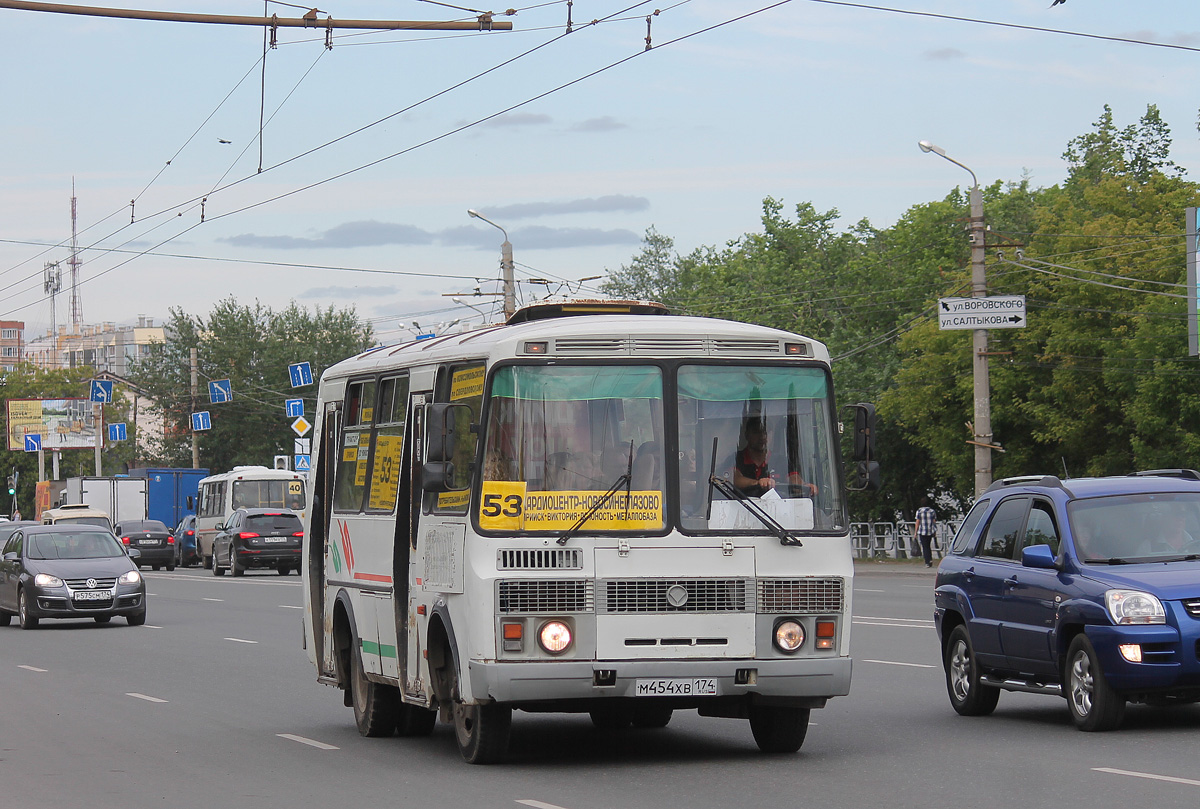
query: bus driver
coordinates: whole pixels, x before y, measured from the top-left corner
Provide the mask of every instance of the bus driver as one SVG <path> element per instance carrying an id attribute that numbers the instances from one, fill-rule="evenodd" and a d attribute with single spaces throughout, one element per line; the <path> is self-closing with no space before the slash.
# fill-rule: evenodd
<path id="1" fill-rule="evenodd" d="M 777 485 L 769 464 L 768 435 L 765 421 L 759 418 L 750 418 L 744 424 L 744 433 L 746 437 L 746 446 L 735 454 L 733 462 L 733 481 L 736 488 L 744 494 L 758 498 Z M 788 483 L 811 496 L 815 496 L 817 492 L 817 485 L 804 482 L 799 471 L 788 469 Z"/>

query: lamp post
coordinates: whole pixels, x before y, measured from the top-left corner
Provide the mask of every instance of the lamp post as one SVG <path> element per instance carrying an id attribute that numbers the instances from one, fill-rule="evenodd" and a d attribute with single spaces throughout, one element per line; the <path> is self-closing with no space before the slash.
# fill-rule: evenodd
<path id="1" fill-rule="evenodd" d="M 992 460 L 991 453 L 994 442 L 991 425 L 989 364 L 987 350 L 989 332 L 985 329 L 975 329 L 973 333 L 974 436 L 972 442 L 975 448 L 975 482 L 976 496 L 980 495 L 992 484 Z M 985 243 L 985 230 L 981 189 L 975 174 L 970 168 L 947 155 L 943 149 L 923 139 L 918 145 L 923 152 L 932 152 L 965 170 L 971 175 L 973 183 L 969 194 L 970 208 L 969 224 L 971 236 L 972 297 L 981 298 L 986 296 Z"/>
<path id="2" fill-rule="evenodd" d="M 505 318 L 511 317 L 515 312 L 514 273 L 513 267 L 512 248 L 505 229 L 483 216 L 478 212 L 472 209 L 467 210 L 470 217 L 479 219 L 499 229 L 504 236 L 504 241 L 501 246 L 502 250 L 502 260 L 501 264 L 503 273 L 504 301 L 504 308 Z"/>

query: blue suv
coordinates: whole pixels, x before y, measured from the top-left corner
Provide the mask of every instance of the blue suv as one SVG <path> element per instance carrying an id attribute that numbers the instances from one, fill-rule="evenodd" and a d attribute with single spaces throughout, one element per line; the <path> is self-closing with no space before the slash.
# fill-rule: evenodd
<path id="1" fill-rule="evenodd" d="M 960 714 L 970 716 L 991 714 L 1002 690 L 1065 696 L 1075 726 L 1084 731 L 1112 730 L 1120 725 L 1127 701 L 1159 705 L 1200 700 L 1200 473 L 1183 469 L 1140 472 L 1129 476 L 1062 480 L 1053 476 L 1005 479 L 992 485 L 972 507 L 938 569 L 935 593 L 935 617 L 951 705 Z"/>

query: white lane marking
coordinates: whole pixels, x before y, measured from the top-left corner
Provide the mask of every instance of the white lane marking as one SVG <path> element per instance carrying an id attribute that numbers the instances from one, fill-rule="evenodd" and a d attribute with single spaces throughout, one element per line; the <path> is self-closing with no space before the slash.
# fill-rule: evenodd
<path id="1" fill-rule="evenodd" d="M 519 804 L 531 807 L 534 809 L 564 809 L 564 807 L 540 801 L 528 799 L 514 801 Z"/>
<path id="2" fill-rule="evenodd" d="M 226 637 L 225 640 L 242 643 L 249 644 L 256 644 L 259 642 L 257 641 L 230 637 Z"/>
<path id="3" fill-rule="evenodd" d="M 886 592 L 885 590 L 871 589 L 856 587 L 854 587 L 854 592 L 882 593 Z"/>
<path id="4" fill-rule="evenodd" d="M 126 695 L 135 698 L 154 703 L 166 703 L 169 701 L 135 692 L 127 692 Z"/>
<path id="5" fill-rule="evenodd" d="M 281 733 L 276 734 L 278 737 L 294 741 L 320 749 L 325 750 L 337 750 L 341 748 L 304 737 L 292 734 Z"/>
<path id="6" fill-rule="evenodd" d="M 853 617 L 857 619 L 891 621 L 923 622 L 925 623 L 932 624 L 934 620 L 925 618 L 920 619 L 889 616 L 874 616 L 858 615 Z"/>
<path id="7" fill-rule="evenodd" d="M 303 609 L 303 606 L 291 605 L 279 605 L 280 608 L 291 609 Z"/>
<path id="8" fill-rule="evenodd" d="M 1101 767 L 1102 768 L 1092 768 L 1095 772 L 1100 772 L 1169 782 L 1195 786 L 1200 786 L 1200 780 L 1195 780 L 1149 773 Z"/>
<path id="9" fill-rule="evenodd" d="M 926 589 L 932 589 L 933 585 L 931 584 L 916 585 L 908 584 L 904 584 L 903 587 L 915 588 Z"/>
<path id="10" fill-rule="evenodd" d="M 855 625 L 878 626 L 898 628 L 913 628 L 927 630 L 931 628 L 931 624 L 927 625 L 904 623 L 869 621 L 862 621 L 856 620 L 852 622 Z"/>
<path id="11" fill-rule="evenodd" d="M 152 629 L 161 629 L 165 627 L 163 627 L 158 625 L 154 625 L 144 624 L 145 628 Z"/>
<path id="12" fill-rule="evenodd" d="M 888 665 L 922 668 L 932 669 L 937 667 L 933 665 L 902 662 L 871 659 L 863 659 L 862 662 L 867 662 Z"/>
<path id="13" fill-rule="evenodd" d="M 207 597 L 203 597 L 202 600 L 213 602 L 223 602 L 224 600 L 225 599 Z"/>
<path id="14" fill-rule="evenodd" d="M 46 673 L 48 670 L 27 665 L 20 665 L 17 667 L 33 672 L 42 673 Z"/>

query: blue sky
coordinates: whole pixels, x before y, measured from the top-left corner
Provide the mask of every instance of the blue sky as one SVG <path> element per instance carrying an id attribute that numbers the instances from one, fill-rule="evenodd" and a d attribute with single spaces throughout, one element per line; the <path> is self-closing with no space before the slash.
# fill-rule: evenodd
<path id="1" fill-rule="evenodd" d="M 132 322 L 140 314 L 162 319 L 172 305 L 200 315 L 229 293 L 247 302 L 354 305 L 387 343 L 409 337 L 411 323 L 479 322 L 480 315 L 445 295 L 495 290 L 502 234 L 465 213 L 474 208 L 508 231 L 523 299 L 596 289 L 596 277 L 630 262 L 649 226 L 674 239 L 678 252 L 724 243 L 758 228 L 763 197 L 840 211 L 844 227 L 863 219 L 889 226 L 911 205 L 941 198 L 970 175 L 916 146 L 926 138 L 975 171 L 983 183 L 1027 177 L 1037 187 L 1062 181 L 1066 142 L 1089 129 L 1107 102 L 1122 127 L 1156 103 L 1174 135 L 1173 157 L 1195 179 L 1200 168 L 1199 94 L 1200 18 L 1194 2 L 1101 0 L 920 1 L 868 5 L 813 1 L 697 0 L 651 4 L 574 0 L 570 35 L 565 1 L 519 8 L 510 33 L 337 32 L 332 50 L 312 31 L 282 28 L 262 70 L 263 32 L 254 28 L 94 18 L 0 9 L 7 41 L 0 54 L 6 115 L 0 118 L 0 317 L 24 320 L 31 335 L 49 327 L 51 309 L 42 289 L 43 264 L 58 260 L 65 270 L 56 321 L 69 313 L 67 263 L 72 180 L 78 202 L 84 321 Z M 471 19 L 471 12 L 417 0 L 340 0 L 321 11 L 339 19 Z M 237 0 L 144 0 L 123 7 L 260 17 L 264 4 Z M 270 2 L 270 13 L 297 18 L 303 10 Z M 465 299 L 488 312 L 494 297 Z"/>

